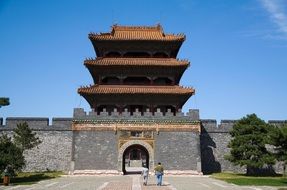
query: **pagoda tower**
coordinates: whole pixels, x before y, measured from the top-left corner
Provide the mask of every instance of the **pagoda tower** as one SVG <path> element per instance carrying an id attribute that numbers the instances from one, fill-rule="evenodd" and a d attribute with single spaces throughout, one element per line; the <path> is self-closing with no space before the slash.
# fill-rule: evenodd
<path id="1" fill-rule="evenodd" d="M 195 91 L 193 88 L 186 88 L 179 86 L 179 82 L 184 72 L 190 64 L 187 60 L 178 60 L 177 55 L 180 48 L 185 39 L 185 35 L 181 34 L 177 35 L 171 34 L 165 34 L 161 26 L 149 27 L 121 26 L 113 25 L 110 33 L 90 33 L 89 37 L 94 47 L 97 57 L 96 59 L 85 59 L 84 64 L 88 69 L 93 78 L 94 85 L 79 88 L 78 93 L 86 99 L 93 110 L 98 114 L 105 109 L 109 114 L 116 110 L 121 114 L 124 110 L 132 114 L 136 111 L 142 114 L 147 110 L 154 114 L 155 111 L 160 110 L 164 115 L 168 111 L 175 115 L 181 109 L 184 104 Z"/>
<path id="2" fill-rule="evenodd" d="M 163 163 L 166 174 L 201 174 L 200 133 L 199 109 L 190 109 L 186 116 L 181 110 L 183 105 L 196 91 L 192 88 L 185 88 L 178 84 L 184 72 L 190 64 L 187 60 L 178 60 L 177 55 L 180 48 L 185 39 L 185 35 L 165 34 L 160 25 L 150 27 L 122 26 L 114 25 L 109 33 L 88 34 L 97 55 L 96 59 L 85 59 L 84 64 L 88 69 L 93 79 L 94 85 L 79 88 L 78 93 L 85 98 L 91 107 L 91 111 L 85 112 L 83 108 L 75 108 L 72 125 L 73 136 L 72 141 L 71 174 L 128 174 L 136 171 L 140 173 L 142 166 L 147 166 L 152 172 L 156 162 Z"/>

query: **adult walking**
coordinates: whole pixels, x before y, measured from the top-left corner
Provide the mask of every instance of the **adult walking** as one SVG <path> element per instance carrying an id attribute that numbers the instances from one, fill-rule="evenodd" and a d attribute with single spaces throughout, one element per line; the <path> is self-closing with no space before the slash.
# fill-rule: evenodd
<path id="1" fill-rule="evenodd" d="M 145 163 L 143 166 L 142 174 L 143 178 L 143 185 L 145 185 L 146 187 L 148 179 L 149 170 L 146 165 Z"/>
<path id="2" fill-rule="evenodd" d="M 161 186 L 162 184 L 162 177 L 164 173 L 164 169 L 160 162 L 159 162 L 157 166 L 154 168 L 156 177 L 157 179 L 157 186 Z"/>

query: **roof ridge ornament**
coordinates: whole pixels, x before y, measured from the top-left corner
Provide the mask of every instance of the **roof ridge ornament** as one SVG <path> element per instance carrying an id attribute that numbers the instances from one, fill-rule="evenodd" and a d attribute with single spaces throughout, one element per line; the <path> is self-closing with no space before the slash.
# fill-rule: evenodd
<path id="1" fill-rule="evenodd" d="M 158 41 L 172 41 L 183 42 L 185 39 L 185 35 L 181 33 L 179 34 L 165 34 L 161 25 L 157 24 L 156 26 L 126 26 L 112 25 L 112 28 L 111 32 L 103 33 L 95 33 L 91 32 L 89 35 L 90 40 L 94 41 L 92 42 L 100 41 L 113 40 L 111 41 L 118 40 L 137 40 Z"/>

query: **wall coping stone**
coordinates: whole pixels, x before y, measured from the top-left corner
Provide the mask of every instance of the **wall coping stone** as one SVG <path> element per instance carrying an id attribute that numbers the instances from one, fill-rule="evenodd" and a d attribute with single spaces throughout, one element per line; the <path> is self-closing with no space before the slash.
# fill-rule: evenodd
<path id="1" fill-rule="evenodd" d="M 268 123 L 271 124 L 287 124 L 287 120 L 268 120 Z"/>
<path id="2" fill-rule="evenodd" d="M 217 124 L 217 120 L 215 119 L 200 119 L 201 123 L 213 123 Z"/>
<path id="3" fill-rule="evenodd" d="M 49 118 L 45 117 L 8 117 L 7 116 L 6 121 L 9 120 L 20 120 L 35 121 L 49 121 Z"/>
<path id="4" fill-rule="evenodd" d="M 17 124 L 23 122 L 27 122 L 30 128 L 34 131 L 71 131 L 71 127 L 73 119 L 73 118 L 64 118 L 59 117 L 55 118 L 52 118 L 52 123 L 53 124 L 49 125 L 49 118 L 39 117 L 7 117 L 6 120 L 6 125 L 3 125 L 3 121 L 5 120 L 2 121 L 2 125 L 0 125 L 0 131 L 10 131 L 14 130 L 17 126 Z"/>
<path id="5" fill-rule="evenodd" d="M 233 124 L 239 120 L 228 120 L 224 119 L 226 120 L 221 120 L 220 124 L 221 123 L 222 124 L 226 124 L 224 123 L 231 124 L 229 123 Z"/>
<path id="6" fill-rule="evenodd" d="M 201 126 L 202 130 L 201 130 L 203 134 L 206 133 L 228 133 L 232 130 L 233 126 L 237 120 L 221 120 L 221 121 L 218 125 L 216 120 L 206 119 L 201 119 Z M 269 120 L 268 123 L 271 124 L 278 125 L 287 124 L 287 120 Z"/>
<path id="7" fill-rule="evenodd" d="M 74 118 L 62 117 L 64 118 L 60 117 L 55 117 L 57 118 L 52 118 L 52 122 L 55 121 L 72 121 L 73 119 Z"/>

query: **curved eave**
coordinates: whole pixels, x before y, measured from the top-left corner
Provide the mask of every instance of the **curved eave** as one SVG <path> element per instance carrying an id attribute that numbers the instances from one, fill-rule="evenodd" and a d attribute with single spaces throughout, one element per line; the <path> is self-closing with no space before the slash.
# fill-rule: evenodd
<path id="1" fill-rule="evenodd" d="M 111 35 L 107 34 L 98 34 L 90 33 L 89 36 L 88 36 L 91 41 L 177 41 L 181 42 L 185 41 L 186 37 L 185 35 L 168 35 L 160 37 L 123 37 L 115 37 Z"/>
<path id="2" fill-rule="evenodd" d="M 146 67 L 144 66 L 169 67 L 174 67 L 179 66 L 188 67 L 190 63 L 186 60 L 180 60 L 169 58 L 98 58 L 96 59 L 87 59 L 84 61 L 84 65 L 88 67 L 89 66 L 142 66 Z"/>
<path id="3" fill-rule="evenodd" d="M 196 91 L 192 88 L 186 88 L 179 86 L 148 86 L 142 85 L 144 86 L 126 85 L 92 85 L 94 86 L 86 87 L 82 87 L 78 89 L 78 93 L 82 95 L 89 94 L 91 95 L 102 94 L 148 94 L 177 95 L 193 95 Z"/>
<path id="4" fill-rule="evenodd" d="M 120 85 L 122 86 L 114 85 L 95 85 L 90 87 L 83 87 L 78 89 L 78 93 L 85 98 L 88 103 L 89 103 L 91 108 L 95 108 L 96 106 L 103 105 L 172 105 L 182 107 L 185 103 L 195 92 L 195 90 L 191 88 L 185 88 L 178 86 L 148 86 Z"/>

